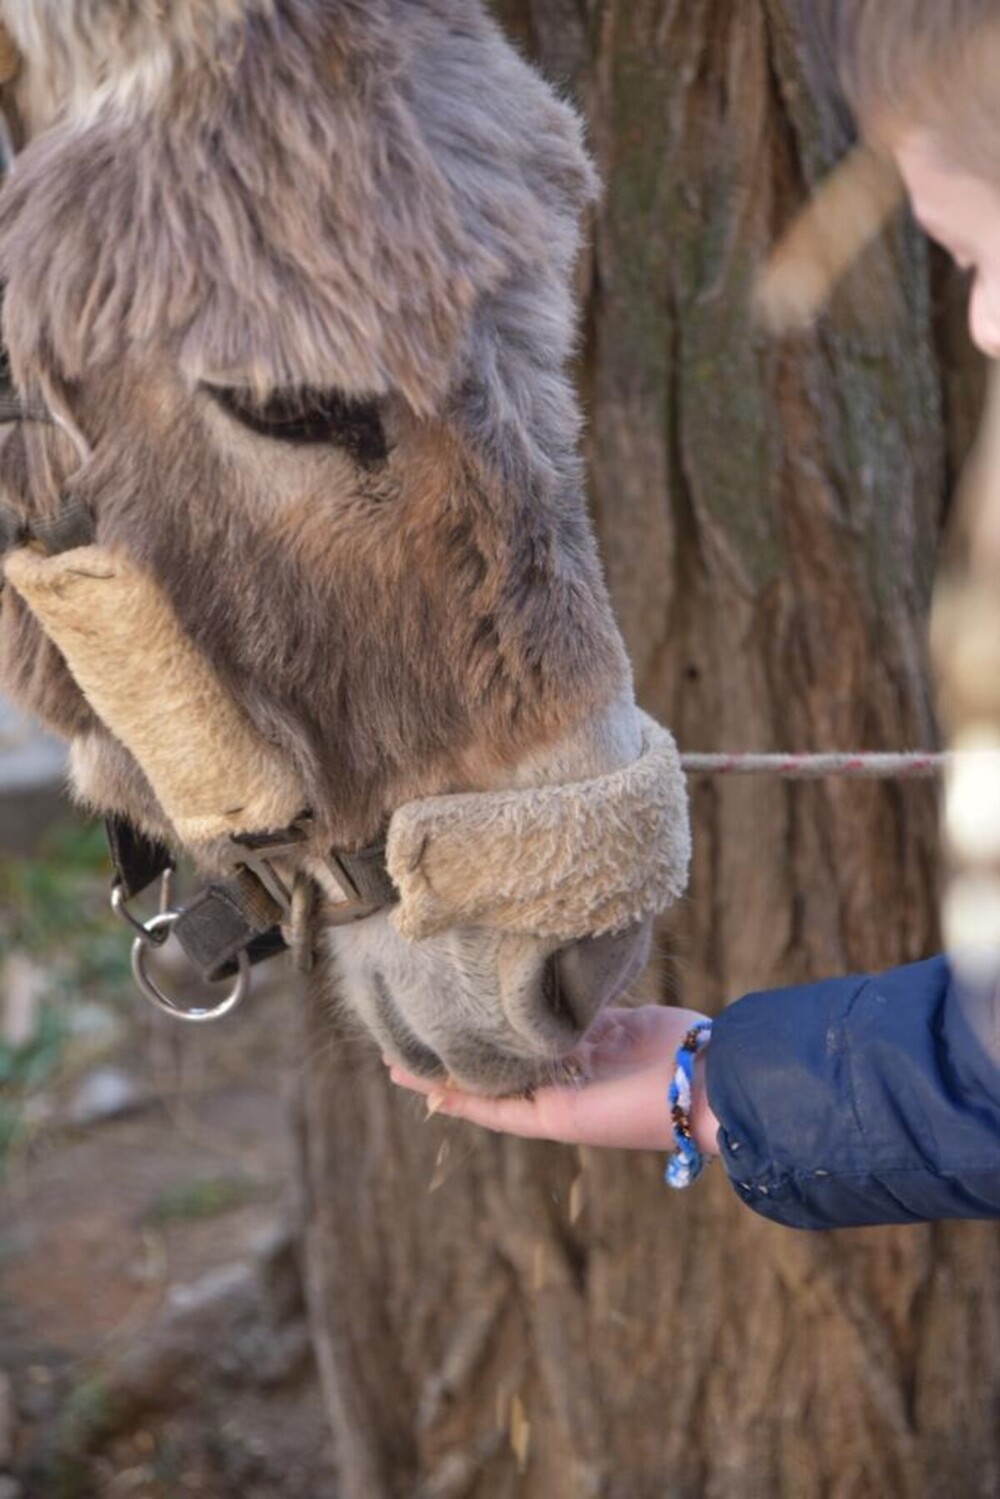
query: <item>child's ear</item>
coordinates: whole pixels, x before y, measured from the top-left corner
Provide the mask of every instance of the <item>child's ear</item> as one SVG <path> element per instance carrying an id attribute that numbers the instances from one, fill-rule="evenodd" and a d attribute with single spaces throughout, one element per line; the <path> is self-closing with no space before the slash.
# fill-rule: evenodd
<path id="1" fill-rule="evenodd" d="M 856 147 L 828 177 L 779 242 L 759 276 L 754 293 L 754 310 L 763 327 L 779 335 L 810 326 L 827 304 L 836 287 L 866 246 L 879 234 L 905 195 L 902 181 L 892 159 L 863 145 Z"/>

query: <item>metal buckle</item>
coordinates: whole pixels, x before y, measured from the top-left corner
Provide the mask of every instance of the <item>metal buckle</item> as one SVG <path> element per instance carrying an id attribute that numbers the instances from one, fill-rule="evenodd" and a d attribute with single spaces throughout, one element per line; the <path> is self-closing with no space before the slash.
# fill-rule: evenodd
<path id="1" fill-rule="evenodd" d="M 296 913 L 295 883 L 302 870 L 316 878 L 320 874 L 332 877 L 339 900 L 327 881 L 321 878 L 317 881 L 330 903 L 324 908 L 323 921 L 326 926 L 348 925 L 364 919 L 378 911 L 379 905 L 363 899 L 349 874 L 333 850 L 324 856 L 301 857 L 310 840 L 312 819 L 307 812 L 287 829 L 274 833 L 259 835 L 238 835 L 232 839 L 235 863 L 250 870 L 281 908 L 285 916 L 285 924 L 294 926 Z M 290 882 L 274 865 L 273 860 L 299 855 L 300 867 L 296 869 Z"/>
<path id="2" fill-rule="evenodd" d="M 307 842 L 309 834 L 304 819 L 285 830 L 275 833 L 256 835 L 237 835 L 231 840 L 236 850 L 233 856 L 236 868 L 245 867 L 256 877 L 282 910 L 286 920 L 292 916 L 294 879 L 290 882 L 274 865 L 273 861 L 295 854 L 301 854 L 303 845 Z"/>
<path id="3" fill-rule="evenodd" d="M 163 991 L 149 974 L 146 967 L 149 950 L 162 948 L 169 939 L 172 929 L 183 913 L 171 908 L 173 869 L 167 869 L 162 876 L 159 913 L 143 924 L 128 911 L 123 887 L 117 880 L 111 889 L 111 909 L 137 933 L 131 949 L 131 968 L 137 986 L 143 995 L 154 1007 L 178 1020 L 198 1024 L 217 1020 L 234 1011 L 249 993 L 251 978 L 250 962 L 245 951 L 237 955 L 238 970 L 234 986 L 219 1003 L 209 1007 L 184 1008 Z"/>

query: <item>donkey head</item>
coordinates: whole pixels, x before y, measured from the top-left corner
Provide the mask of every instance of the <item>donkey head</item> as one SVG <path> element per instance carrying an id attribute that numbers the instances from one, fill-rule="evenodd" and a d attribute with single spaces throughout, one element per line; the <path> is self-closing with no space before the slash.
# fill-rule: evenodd
<path id="1" fill-rule="evenodd" d="M 99 548 L 136 566 L 162 591 L 193 648 L 267 752 L 292 773 L 320 846 L 360 847 L 380 835 L 400 807 L 422 798 L 586 781 L 634 761 L 642 747 L 628 664 L 612 617 L 581 498 L 577 408 L 565 370 L 575 330 L 570 284 L 581 214 L 595 187 L 577 123 L 469 0 L 0 0 L 0 13 L 25 59 L 12 98 L 26 140 L 0 200 L 0 266 L 7 288 L 3 331 L 23 397 L 44 403 L 55 424 L 14 429 L 0 453 L 2 495 L 27 516 L 51 514 L 70 492 L 93 515 Z M 492 1092 L 525 1087 L 574 1046 L 597 1012 L 643 965 L 648 921 L 640 910 L 591 936 L 513 922 L 470 921 L 408 940 L 391 911 L 328 934 L 328 965 L 338 992 L 396 1060 Z M 135 743 L 154 743 L 166 720 L 188 724 L 206 776 L 220 777 L 234 748 L 164 670 L 129 698 L 139 737 L 113 733 L 15 591 L 3 592 L 1 664 L 10 688 L 72 742 L 76 792 L 91 807 L 116 810 L 210 862 L 217 847 L 177 815 Z M 687 831 L 678 791 L 675 888 L 683 884 Z M 136 619 L 134 657 L 142 657 L 155 625 Z M 470 860 L 501 858 L 486 836 Z"/>

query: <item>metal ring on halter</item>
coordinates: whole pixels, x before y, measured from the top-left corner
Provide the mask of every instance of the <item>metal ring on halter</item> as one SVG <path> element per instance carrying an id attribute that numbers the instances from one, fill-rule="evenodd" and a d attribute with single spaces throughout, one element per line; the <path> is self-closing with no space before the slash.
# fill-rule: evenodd
<path id="1" fill-rule="evenodd" d="M 177 911 L 167 911 L 153 917 L 142 930 L 143 934 L 135 939 L 132 949 L 131 966 L 136 983 L 143 994 L 155 1007 L 179 1020 L 192 1023 L 205 1023 L 219 1019 L 235 1010 L 249 992 L 251 975 L 250 964 L 246 952 L 238 953 L 238 971 L 233 989 L 213 1008 L 182 1008 L 168 995 L 164 993 L 146 971 L 146 962 L 149 948 L 164 945 L 181 914 Z"/>

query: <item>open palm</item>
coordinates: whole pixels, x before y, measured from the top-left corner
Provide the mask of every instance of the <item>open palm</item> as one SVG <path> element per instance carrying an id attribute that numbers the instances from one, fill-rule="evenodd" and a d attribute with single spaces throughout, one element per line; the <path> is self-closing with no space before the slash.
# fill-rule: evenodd
<path id="1" fill-rule="evenodd" d="M 672 1139 L 666 1095 L 676 1050 L 689 1028 L 705 1017 L 691 1010 L 648 1005 L 637 1009 L 611 1009 L 602 1015 L 573 1054 L 581 1075 L 570 1084 L 541 1088 L 531 1097 L 493 1099 L 481 1097 L 414 1076 L 395 1066 L 390 1071 L 393 1082 L 427 1096 L 431 1111 L 460 1118 L 488 1129 L 524 1137 L 595 1146 L 659 1150 L 669 1149 Z M 694 1120 L 696 1137 L 704 1150 L 713 1150 L 716 1124 L 709 1111 L 703 1087 L 697 1090 Z"/>

